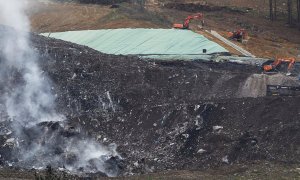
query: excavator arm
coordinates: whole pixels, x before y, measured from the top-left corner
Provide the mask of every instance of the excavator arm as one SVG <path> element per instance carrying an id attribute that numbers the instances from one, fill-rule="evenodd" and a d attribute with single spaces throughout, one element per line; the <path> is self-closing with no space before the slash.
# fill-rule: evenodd
<path id="1" fill-rule="evenodd" d="M 192 19 L 198 19 L 202 20 L 202 24 L 203 22 L 203 17 L 204 17 L 202 13 L 197 13 L 197 14 L 189 16 L 186 18 L 183 24 L 175 24 L 174 23 L 173 28 L 182 29 L 187 29 L 189 28 L 189 24 Z"/>
<path id="2" fill-rule="evenodd" d="M 287 75 L 290 75 L 291 74 L 290 70 L 291 71 L 295 63 L 296 59 L 291 57 L 289 58 L 279 58 L 275 60 L 272 64 L 264 65 L 263 68 L 265 72 L 268 72 L 276 69 L 280 64 L 284 63 L 288 63 L 288 71 Z"/>

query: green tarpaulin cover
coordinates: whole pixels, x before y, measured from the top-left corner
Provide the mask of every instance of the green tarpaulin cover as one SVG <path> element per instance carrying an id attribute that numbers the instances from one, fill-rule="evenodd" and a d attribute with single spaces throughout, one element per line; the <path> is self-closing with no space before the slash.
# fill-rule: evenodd
<path id="1" fill-rule="evenodd" d="M 51 37 L 87 46 L 104 53 L 119 55 L 138 55 L 144 57 L 160 59 L 203 59 L 203 58 L 207 59 L 209 54 L 228 52 L 226 49 L 216 43 L 209 40 L 202 35 L 193 32 L 189 30 L 167 29 L 146 29 L 140 28 L 138 29 L 116 29 L 94 30 L 74 31 L 50 33 L 43 33 L 42 35 Z M 203 51 L 205 48 L 206 52 Z"/>

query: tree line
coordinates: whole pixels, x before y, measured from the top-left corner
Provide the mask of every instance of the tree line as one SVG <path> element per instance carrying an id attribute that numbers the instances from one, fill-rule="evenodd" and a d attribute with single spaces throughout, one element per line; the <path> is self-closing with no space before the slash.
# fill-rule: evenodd
<path id="1" fill-rule="evenodd" d="M 287 15 L 288 13 L 287 20 L 288 24 L 292 25 L 297 24 L 300 30 L 300 0 L 286 0 L 287 8 Z M 278 19 L 278 0 L 269 0 L 269 4 L 270 20 L 273 21 Z M 296 16 L 298 17 L 294 17 L 294 9 L 296 9 Z"/>

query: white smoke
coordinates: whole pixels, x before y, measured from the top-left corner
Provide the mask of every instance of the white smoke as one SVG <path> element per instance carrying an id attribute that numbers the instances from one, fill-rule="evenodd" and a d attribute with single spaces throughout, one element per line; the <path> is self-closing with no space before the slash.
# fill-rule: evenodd
<path id="1" fill-rule="evenodd" d="M 54 98 L 51 92 L 50 84 L 46 77 L 43 76 L 37 61 L 37 55 L 30 46 L 29 36 L 30 26 L 29 20 L 25 14 L 25 10 L 27 6 L 27 0 L 0 0 L 0 5 L 1 9 L 0 14 L 0 22 L 16 30 L 8 32 L 2 42 L 3 48 L 4 62 L 2 62 L 2 67 L 0 67 L 3 71 L 13 68 L 22 73 L 23 83 L 16 88 L 10 90 L 6 97 L 6 102 L 7 112 L 10 117 L 23 125 L 30 126 L 40 122 L 53 120 L 57 121 L 62 119 L 54 112 Z"/>
<path id="2" fill-rule="evenodd" d="M 39 124 L 43 122 L 55 122 L 65 120 L 63 115 L 56 113 L 55 108 L 55 98 L 51 91 L 51 83 L 39 66 L 38 55 L 31 46 L 30 41 L 30 22 L 25 12 L 28 4 L 27 0 L 0 0 L 0 24 L 5 25 L 5 30 L 0 33 L 0 60 L 0 84 L 4 89 L 4 98 L 1 99 L 5 105 L 7 114 L 12 121 L 16 136 L 16 144 L 23 148 L 19 150 L 18 164 L 25 167 L 33 167 L 51 165 L 58 167 L 64 167 L 73 172 L 77 172 L 80 167 L 89 172 L 103 171 L 110 175 L 117 175 L 114 170 L 108 172 L 105 163 L 111 157 L 117 156 L 115 148 L 111 149 L 86 138 L 70 137 L 59 137 L 64 130 L 56 130 L 42 129 L 38 129 Z M 76 162 L 64 164 L 65 162 L 64 157 L 70 154 L 76 158 Z M 31 136 L 38 136 L 42 138 L 27 136 L 34 131 L 36 133 Z M 60 145 L 60 152 L 55 152 L 58 145 Z M 60 129 L 64 129 L 64 123 L 60 123 Z"/>

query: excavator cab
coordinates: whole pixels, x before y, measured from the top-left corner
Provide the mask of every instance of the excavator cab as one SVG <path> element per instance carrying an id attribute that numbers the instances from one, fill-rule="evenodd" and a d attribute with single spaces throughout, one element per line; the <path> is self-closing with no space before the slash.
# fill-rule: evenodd
<path id="1" fill-rule="evenodd" d="M 182 24 L 173 24 L 173 28 L 178 29 L 188 29 L 188 27 L 184 27 L 184 25 Z"/>
<path id="2" fill-rule="evenodd" d="M 189 29 L 189 24 L 192 19 L 196 19 L 203 20 L 201 21 L 202 23 L 202 27 L 204 24 L 204 19 L 203 21 L 204 16 L 202 13 L 197 13 L 197 14 L 189 16 L 186 18 L 183 24 L 173 24 L 173 28 L 178 29 Z"/>
<path id="3" fill-rule="evenodd" d="M 244 29 L 240 29 L 236 30 L 232 32 L 227 32 L 229 33 L 227 35 L 229 39 L 233 39 L 240 42 L 244 43 L 245 42 L 249 39 L 248 32 Z"/>
<path id="4" fill-rule="evenodd" d="M 290 58 L 277 58 L 273 63 L 269 64 L 264 64 L 263 67 L 264 72 L 270 72 L 275 70 L 283 63 L 288 63 L 288 65 L 287 74 L 285 75 L 290 76 L 291 74 L 291 72 L 294 66 L 296 59 L 292 57 L 288 57 Z"/>

